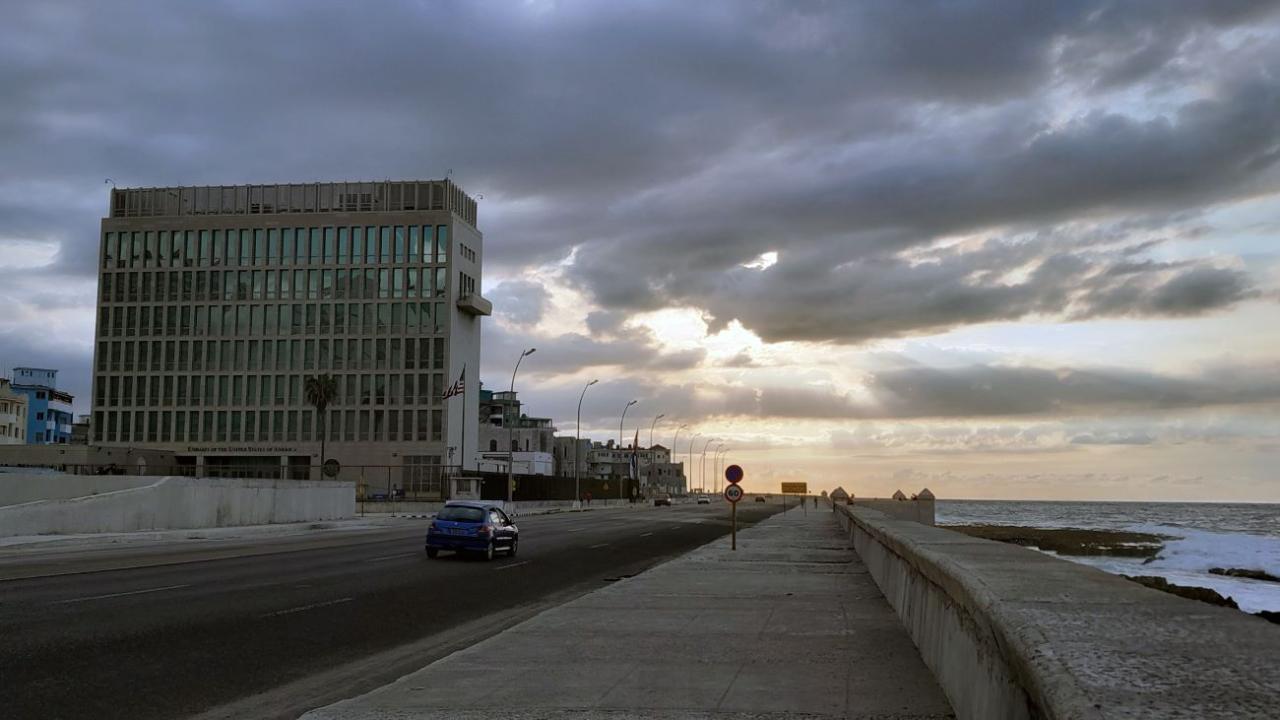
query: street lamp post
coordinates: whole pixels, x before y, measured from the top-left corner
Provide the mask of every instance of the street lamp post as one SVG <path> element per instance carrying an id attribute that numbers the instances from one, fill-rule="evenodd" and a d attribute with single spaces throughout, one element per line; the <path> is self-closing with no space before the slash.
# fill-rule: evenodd
<path id="1" fill-rule="evenodd" d="M 725 446 L 725 443 L 720 443 L 713 454 L 713 480 L 718 484 L 722 475 L 721 475 L 719 462 L 721 453 Z"/>
<path id="2" fill-rule="evenodd" d="M 711 443 L 717 440 L 717 438 L 711 438 L 707 440 L 701 453 L 701 473 L 702 483 L 705 491 L 706 486 L 705 469 L 705 454 L 707 449 Z"/>
<path id="3" fill-rule="evenodd" d="M 679 433 L 682 429 L 688 428 L 688 424 L 681 424 L 676 430 L 673 439 L 671 453 L 672 462 L 674 462 L 674 456 L 676 451 Z M 690 479 L 686 476 L 686 483 Z"/>
<path id="4" fill-rule="evenodd" d="M 694 443 L 701 433 L 695 433 L 691 438 L 688 452 L 689 456 L 689 480 L 692 481 L 692 460 Z M 699 488 L 704 492 L 705 492 L 705 488 Z"/>
<path id="5" fill-rule="evenodd" d="M 631 400 L 625 405 L 620 419 L 619 442 L 619 450 L 621 451 L 623 447 L 623 429 L 625 421 L 625 415 L 630 407 L 638 403 L 638 400 Z M 625 500 L 625 494 L 624 489 L 625 483 L 620 480 L 619 485 L 620 500 Z M 639 450 L 637 448 L 632 450 Z"/>
<path id="6" fill-rule="evenodd" d="M 585 385 L 579 399 L 577 410 L 577 418 L 575 436 L 574 469 L 575 483 L 575 502 L 580 503 L 581 501 L 579 461 L 580 435 L 580 424 L 581 410 L 583 399 L 588 388 L 593 385 L 598 383 L 598 379 L 594 379 Z"/>
<path id="7" fill-rule="evenodd" d="M 656 454 L 653 450 L 653 438 L 654 430 L 659 419 L 665 418 L 665 414 L 657 414 L 651 424 L 650 441 L 648 449 L 651 454 L 650 470 L 649 471 L 650 480 L 649 485 L 653 484 L 654 471 L 656 468 Z"/>
<path id="8" fill-rule="evenodd" d="M 513 469 L 514 457 L 514 422 L 518 420 L 518 410 L 516 410 L 517 417 L 512 421 L 503 421 L 508 423 L 509 436 L 508 451 L 508 479 L 506 497 L 507 503 L 511 503 L 513 496 L 514 474 Z M 513 372 L 510 389 L 510 401 L 514 404 L 515 393 L 514 388 L 515 378 L 522 360 L 535 352 L 537 348 L 531 348 L 522 352 L 518 359 Z"/>

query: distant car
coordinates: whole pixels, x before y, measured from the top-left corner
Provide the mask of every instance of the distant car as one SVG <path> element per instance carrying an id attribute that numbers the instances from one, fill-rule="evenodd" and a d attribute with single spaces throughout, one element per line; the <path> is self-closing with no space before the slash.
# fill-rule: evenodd
<path id="1" fill-rule="evenodd" d="M 703 504 L 707 504 L 709 505 L 711 501 L 709 497 L 705 495 L 702 495 L 697 497 L 696 503 L 700 505 Z"/>
<path id="2" fill-rule="evenodd" d="M 766 502 L 766 498 L 759 495 L 755 497 L 755 502 L 760 503 Z"/>
<path id="3" fill-rule="evenodd" d="M 672 506 L 672 501 L 670 495 L 666 494 L 659 494 L 654 497 L 653 502 L 655 507 L 662 506 Z"/>
<path id="4" fill-rule="evenodd" d="M 436 558 L 440 550 L 449 550 L 457 552 L 473 552 L 483 554 L 486 560 L 491 560 L 497 551 L 504 550 L 509 557 L 516 556 L 518 545 L 518 528 L 499 506 L 481 501 L 449 501 L 436 515 L 429 526 L 425 540 L 425 548 L 428 558 Z"/>

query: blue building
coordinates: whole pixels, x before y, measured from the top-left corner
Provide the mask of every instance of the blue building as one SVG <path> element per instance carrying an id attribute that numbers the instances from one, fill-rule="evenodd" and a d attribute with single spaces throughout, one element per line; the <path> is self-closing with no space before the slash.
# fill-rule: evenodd
<path id="1" fill-rule="evenodd" d="M 56 376 L 58 371 L 53 369 L 20 367 L 15 368 L 11 384 L 12 391 L 26 395 L 28 400 L 27 417 L 27 444 L 68 444 L 71 440 L 73 419 L 72 408 L 73 396 L 57 389 Z"/>

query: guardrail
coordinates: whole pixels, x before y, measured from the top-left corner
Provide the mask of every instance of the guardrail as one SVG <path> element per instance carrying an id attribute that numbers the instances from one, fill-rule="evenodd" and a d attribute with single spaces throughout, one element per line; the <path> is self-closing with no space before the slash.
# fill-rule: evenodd
<path id="1" fill-rule="evenodd" d="M 1031 550 L 971 537 L 853 506 L 833 505 L 833 510 L 882 593 L 900 618 L 961 720 L 1099 720 L 1115 718 L 1274 718 L 1280 698 L 1280 629 L 1259 618 L 1144 588 L 1118 576 Z"/>

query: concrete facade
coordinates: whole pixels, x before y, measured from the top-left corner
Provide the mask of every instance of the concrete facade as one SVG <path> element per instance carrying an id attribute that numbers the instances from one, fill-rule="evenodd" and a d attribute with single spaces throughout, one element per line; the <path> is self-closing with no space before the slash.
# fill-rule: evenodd
<path id="1" fill-rule="evenodd" d="M 0 507 L 0 536 L 92 533 L 237 526 L 342 519 L 355 515 L 355 488 L 351 483 L 335 481 L 172 477 L 127 479 L 118 477 L 101 481 L 104 489 L 123 483 L 131 486 L 73 498 L 53 498 Z M 57 483 L 46 476 L 39 475 L 6 479 L 54 487 Z M 88 478 L 76 477 L 67 482 L 84 483 Z"/>
<path id="2" fill-rule="evenodd" d="M 25 444 L 27 435 L 28 401 L 25 393 L 16 392 L 11 388 L 10 381 L 5 378 L 0 378 L 0 445 L 10 445 Z"/>
<path id="3" fill-rule="evenodd" d="M 1274 719 L 1280 695 L 1280 627 L 1243 613 L 1151 590 L 1114 575 L 1037 552 L 889 517 L 866 507 L 833 506 L 853 546 L 934 673 L 961 720 L 1107 720 L 1125 718 Z"/>
<path id="4" fill-rule="evenodd" d="M 103 473 L 159 476 L 168 474 L 174 463 L 173 452 L 157 449 L 110 446 L 69 444 L 65 445 L 18 445 L 0 446 L 0 472 L 13 471 L 19 472 L 25 468 L 40 468 L 72 474 L 91 475 Z"/>
<path id="5" fill-rule="evenodd" d="M 91 442 L 102 445 L 159 448 L 175 453 L 176 473 L 244 477 L 319 477 L 321 432 L 326 436 L 326 456 L 343 464 L 340 480 L 390 474 L 395 484 L 425 498 L 444 495 L 446 465 L 474 470 L 481 319 L 491 308 L 479 293 L 484 248 L 474 201 L 448 180 L 440 181 L 112 189 L 110 215 L 102 221 L 99 306 L 96 337 Z M 330 374 L 338 381 L 338 394 L 322 422 L 303 395 L 307 376 Z M 441 395 L 465 373 L 465 392 L 444 401 Z"/>

